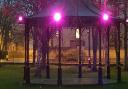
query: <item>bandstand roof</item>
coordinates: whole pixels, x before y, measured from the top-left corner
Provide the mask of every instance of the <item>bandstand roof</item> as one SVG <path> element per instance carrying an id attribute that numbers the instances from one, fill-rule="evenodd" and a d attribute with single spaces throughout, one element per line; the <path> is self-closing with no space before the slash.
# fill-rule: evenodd
<path id="1" fill-rule="evenodd" d="M 91 0 L 56 0 L 56 2 L 55 2 L 51 5 L 46 8 L 45 8 L 38 14 L 31 17 L 29 18 L 35 22 L 42 20 L 41 18 L 53 17 L 51 16 L 53 16 L 55 12 L 61 12 L 62 16 L 66 19 L 63 20 L 65 20 L 67 25 L 72 23 L 76 23 L 74 25 L 78 23 L 79 23 L 79 22 L 75 20 L 74 22 L 74 17 L 76 20 L 78 16 L 79 18 L 80 19 L 82 23 L 87 24 L 91 24 L 89 23 L 93 24 L 91 23 L 95 24 L 99 17 L 101 17 L 101 11 L 95 6 Z M 115 18 L 114 19 L 115 21 Z M 35 20 L 37 21 L 34 21 Z"/>
<path id="2" fill-rule="evenodd" d="M 96 7 L 91 1 L 92 0 L 57 0 L 57 1 L 47 8 L 43 9 L 41 13 L 37 15 L 33 16 L 34 17 L 43 17 L 52 16 L 55 11 L 59 11 L 60 12 L 65 16 L 98 16 L 100 15 L 100 11 Z"/>

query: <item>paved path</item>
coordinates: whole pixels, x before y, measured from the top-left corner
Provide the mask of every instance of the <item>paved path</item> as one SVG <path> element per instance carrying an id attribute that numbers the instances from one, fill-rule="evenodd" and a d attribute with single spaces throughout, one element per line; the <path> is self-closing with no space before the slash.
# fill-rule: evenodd
<path id="1" fill-rule="evenodd" d="M 69 78 L 67 79 L 63 79 L 62 82 L 63 85 L 94 85 L 98 84 L 98 82 L 97 78 L 80 78 L 82 79 L 78 78 Z M 57 79 L 32 79 L 31 82 L 31 84 L 36 84 L 41 85 L 42 84 L 53 85 L 57 85 Z M 103 84 L 107 84 L 116 83 L 116 81 L 114 80 L 103 79 Z"/>

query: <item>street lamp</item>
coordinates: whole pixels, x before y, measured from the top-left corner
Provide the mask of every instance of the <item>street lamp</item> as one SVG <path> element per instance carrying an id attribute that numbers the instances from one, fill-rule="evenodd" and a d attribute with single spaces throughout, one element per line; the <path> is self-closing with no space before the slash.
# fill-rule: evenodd
<path id="1" fill-rule="evenodd" d="M 19 22 L 23 21 L 23 17 L 21 16 L 19 16 L 18 19 Z"/>
<path id="2" fill-rule="evenodd" d="M 23 23 L 24 25 L 25 20 L 24 22 L 24 17 L 20 15 L 20 16 L 17 17 L 17 22 L 22 25 Z"/>
<path id="3" fill-rule="evenodd" d="M 107 36 L 107 42 L 108 40 L 107 47 L 107 79 L 110 79 L 110 67 L 109 54 L 109 36 L 110 26 L 106 26 L 108 27 L 106 28 L 107 30 L 107 34 L 106 32 Z M 107 22 L 108 24 L 109 18 L 110 20 L 109 14 L 105 13 L 104 12 L 103 17 L 104 22 Z"/>
<path id="4" fill-rule="evenodd" d="M 61 19 L 61 13 L 59 12 L 54 13 L 54 17 L 53 15 L 54 21 L 59 22 Z"/>
<path id="5" fill-rule="evenodd" d="M 105 21 L 108 21 L 109 19 L 109 15 L 107 13 L 103 13 L 102 15 L 102 19 Z"/>
<path id="6" fill-rule="evenodd" d="M 102 63 L 101 50 L 101 36 L 102 38 L 101 33 L 102 35 L 101 27 L 97 28 L 99 29 L 99 61 L 98 74 L 98 82 L 101 86 L 103 83 L 102 74 L 103 76 L 102 71 Z M 104 24 L 105 26 L 107 22 L 108 24 L 109 19 L 109 15 L 107 13 L 103 13 L 102 16 L 102 23 L 106 23 Z M 100 23 L 100 25 L 101 25 L 101 24 Z M 109 59 L 108 58 L 108 60 L 109 60 Z"/>
<path id="7" fill-rule="evenodd" d="M 58 54 L 58 79 L 57 80 L 58 86 L 61 86 L 62 84 L 62 74 L 61 61 L 61 29 L 58 29 L 58 35 L 59 41 Z M 56 14 L 55 12 L 53 18 L 56 23 L 56 27 L 58 22 L 59 23 L 62 17 L 60 12 L 56 12 Z"/>

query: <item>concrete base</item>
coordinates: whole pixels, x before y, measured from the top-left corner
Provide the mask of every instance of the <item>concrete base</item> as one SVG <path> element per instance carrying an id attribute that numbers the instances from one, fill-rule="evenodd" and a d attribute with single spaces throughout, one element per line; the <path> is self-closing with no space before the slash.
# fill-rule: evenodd
<path id="1" fill-rule="evenodd" d="M 65 79 L 67 78 L 63 79 L 62 80 L 62 85 L 97 85 L 98 83 L 98 79 L 96 78 L 71 78 Z M 31 84 L 38 85 L 57 85 L 57 79 L 32 79 L 31 82 Z M 111 84 L 116 83 L 116 80 L 103 79 L 103 84 Z"/>

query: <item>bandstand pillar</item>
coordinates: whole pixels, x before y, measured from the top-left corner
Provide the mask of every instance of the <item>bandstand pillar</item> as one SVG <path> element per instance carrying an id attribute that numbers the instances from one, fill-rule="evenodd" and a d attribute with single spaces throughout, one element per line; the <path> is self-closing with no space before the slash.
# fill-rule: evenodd
<path id="1" fill-rule="evenodd" d="M 121 82 L 121 69 L 120 56 L 120 23 L 118 21 L 116 25 L 117 25 L 117 31 L 118 29 L 117 36 L 118 36 L 117 39 L 117 58 L 115 59 L 117 59 L 116 63 L 117 61 L 117 82 Z"/>
<path id="2" fill-rule="evenodd" d="M 25 59 L 24 66 L 25 64 L 24 69 L 24 79 L 26 84 L 30 84 L 30 73 L 29 60 L 29 30 L 30 30 L 28 22 L 26 20 L 25 27 Z"/>
<path id="3" fill-rule="evenodd" d="M 58 54 L 58 77 L 57 82 L 58 86 L 61 86 L 62 84 L 62 74 L 61 61 L 61 28 L 60 28 L 56 30 L 60 31 L 59 32 L 59 41 Z"/>
<path id="4" fill-rule="evenodd" d="M 50 71 L 49 58 L 49 30 L 50 30 L 48 26 L 47 33 L 47 56 L 46 54 L 47 58 L 46 71 L 46 78 L 48 78 L 49 80 L 50 76 Z"/>
<path id="5" fill-rule="evenodd" d="M 102 71 L 102 60 L 101 53 L 102 49 L 101 44 L 101 39 L 102 35 L 101 37 L 102 31 L 101 32 L 101 27 L 102 26 L 98 27 L 99 33 L 99 62 L 98 66 L 99 64 L 98 69 L 98 84 L 101 85 L 103 84 Z"/>
<path id="6" fill-rule="evenodd" d="M 110 26 L 108 26 L 107 29 L 107 79 L 110 79 L 111 78 L 110 73 L 110 63 L 109 50 L 110 50 L 109 45 L 109 38 Z"/>
<path id="7" fill-rule="evenodd" d="M 33 63 L 35 66 L 36 60 L 36 52 L 37 44 L 36 46 L 37 40 L 36 33 L 35 29 L 36 31 L 35 27 L 31 30 L 35 30 L 33 32 Z"/>

